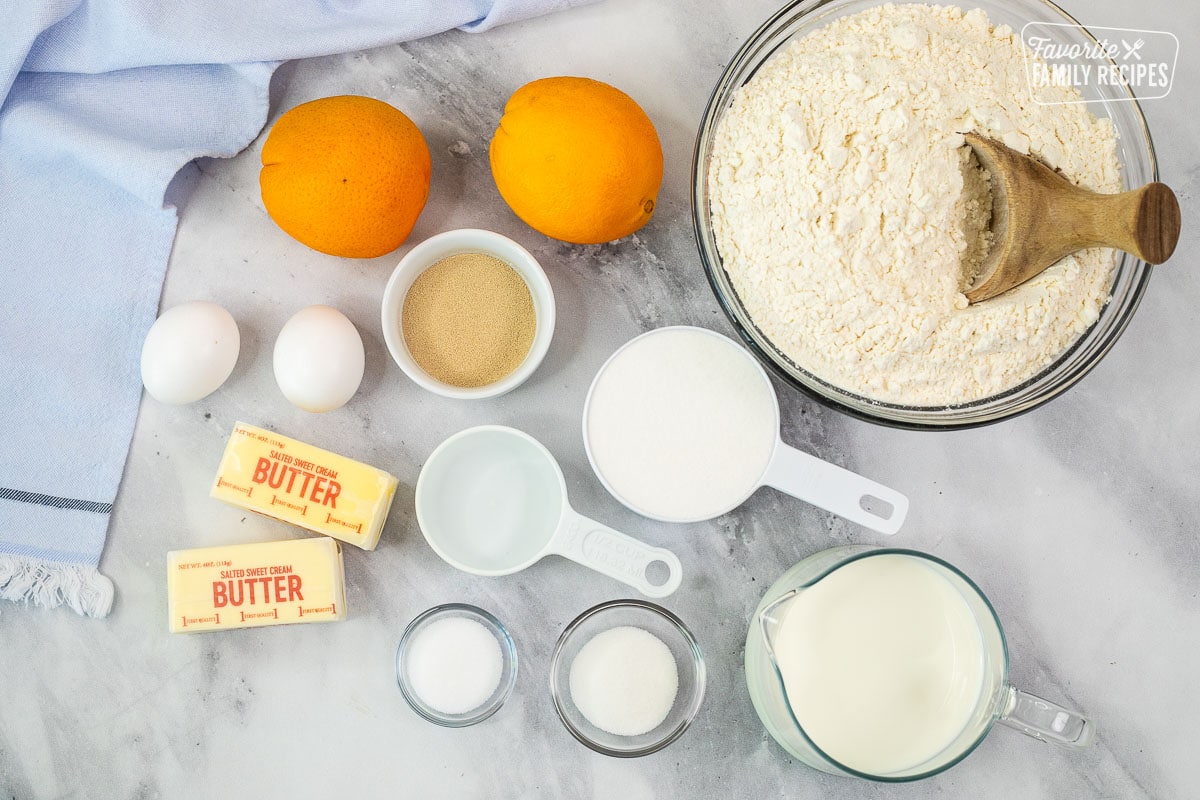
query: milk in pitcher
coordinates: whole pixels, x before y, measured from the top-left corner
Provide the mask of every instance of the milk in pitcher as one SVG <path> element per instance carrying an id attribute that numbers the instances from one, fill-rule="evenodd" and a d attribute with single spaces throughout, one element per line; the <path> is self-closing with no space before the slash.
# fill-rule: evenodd
<path id="1" fill-rule="evenodd" d="M 906 770 L 928 761 L 949 746 L 969 723 L 982 698 L 985 652 L 976 618 L 955 586 L 921 559 L 894 552 L 860 559 L 841 567 L 791 600 L 781 619 L 773 649 L 787 698 L 798 723 L 814 744 L 839 763 L 862 772 L 881 776 Z"/>

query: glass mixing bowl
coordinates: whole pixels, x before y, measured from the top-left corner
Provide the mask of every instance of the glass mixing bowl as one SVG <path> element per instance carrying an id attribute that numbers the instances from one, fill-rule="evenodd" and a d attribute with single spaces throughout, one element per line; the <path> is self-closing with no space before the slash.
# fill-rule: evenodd
<path id="1" fill-rule="evenodd" d="M 747 347 L 783 380 L 821 402 L 868 421 L 912 429 L 963 428 L 996 422 L 1035 408 L 1066 391 L 1098 363 L 1126 328 L 1145 290 L 1152 267 L 1131 255 L 1119 252 L 1111 289 L 1111 298 L 1095 323 L 1048 367 L 1025 382 L 999 394 L 963 405 L 937 406 L 907 406 L 873 400 L 838 387 L 809 372 L 780 351 L 751 319 L 724 269 L 710 222 L 708 174 L 716 130 L 734 95 L 778 49 L 795 37 L 802 37 L 835 19 L 882 4 L 877 0 L 802 0 L 788 4 L 762 25 L 739 49 L 716 85 L 704 113 L 694 153 L 692 172 L 692 214 L 701 260 L 718 301 Z M 1117 134 L 1117 150 L 1125 190 L 1158 180 L 1154 149 L 1143 114 L 1131 91 L 1125 86 L 1080 87 L 1093 115 L 1111 118 Z M 1017 33 L 1029 22 L 1057 23 L 1038 32 L 1056 37 L 1057 43 L 1095 45 L 1097 40 L 1064 11 L 1047 0 L 963 0 L 963 9 L 982 8 L 994 25 L 1007 24 Z"/>

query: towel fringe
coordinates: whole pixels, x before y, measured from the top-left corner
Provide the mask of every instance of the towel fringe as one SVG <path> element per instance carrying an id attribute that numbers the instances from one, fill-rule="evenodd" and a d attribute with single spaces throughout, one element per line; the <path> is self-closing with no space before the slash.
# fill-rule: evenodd
<path id="1" fill-rule="evenodd" d="M 106 617 L 111 609 L 114 593 L 113 582 L 93 567 L 59 563 L 8 554 L 0 554 L 0 599 L 51 608 L 66 605 L 80 615 L 98 618 Z"/>

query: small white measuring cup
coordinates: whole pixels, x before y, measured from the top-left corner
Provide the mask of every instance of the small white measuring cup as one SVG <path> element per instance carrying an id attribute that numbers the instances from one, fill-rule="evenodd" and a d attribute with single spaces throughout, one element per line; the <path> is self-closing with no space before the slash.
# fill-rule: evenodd
<path id="1" fill-rule="evenodd" d="M 650 597 L 664 597 L 675 591 L 682 579 L 682 567 L 677 557 L 667 549 L 652 547 L 575 512 L 569 505 L 563 473 L 553 456 L 539 441 L 514 428 L 488 425 L 466 429 L 446 439 L 429 456 L 418 477 L 415 492 L 415 508 L 420 529 L 432 549 L 449 564 L 468 573 L 485 576 L 508 575 L 526 568 L 550 553 L 560 555 L 627 584 Z M 651 583 L 646 572 L 655 562 L 664 565 L 668 575 L 662 583 Z"/>
<path id="2" fill-rule="evenodd" d="M 671 326 L 646 332 L 623 345 L 602 366 L 590 387 L 583 415 L 583 434 L 589 460 L 600 482 L 623 504 L 644 516 L 666 522 L 695 522 L 715 518 L 742 504 L 761 486 L 769 486 L 878 532 L 892 535 L 900 529 L 909 508 L 906 495 L 785 444 L 781 439 L 779 401 L 763 367 L 736 342 L 714 331 L 690 326 Z"/>

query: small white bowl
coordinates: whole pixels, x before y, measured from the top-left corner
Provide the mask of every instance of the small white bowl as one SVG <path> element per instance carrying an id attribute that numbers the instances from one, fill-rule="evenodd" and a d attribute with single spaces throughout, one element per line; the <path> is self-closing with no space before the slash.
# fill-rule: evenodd
<path id="1" fill-rule="evenodd" d="M 537 369 L 549 348 L 555 324 L 555 303 L 552 288 L 545 273 L 537 261 L 526 249 L 505 236 L 483 229 L 456 229 L 438 234 L 419 244 L 403 257 L 393 272 L 384 290 L 382 304 L 382 325 L 385 342 L 393 359 L 414 382 L 431 392 L 454 399 L 480 399 L 501 395 L 517 387 Z M 534 337 L 528 354 L 516 370 L 494 383 L 474 388 L 458 387 L 436 379 L 420 367 L 410 353 L 402 331 L 402 314 L 405 296 L 419 275 L 426 269 L 448 257 L 463 253 L 482 253 L 494 256 L 512 267 L 524 280 L 532 296 L 536 321 Z"/>

